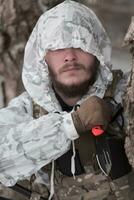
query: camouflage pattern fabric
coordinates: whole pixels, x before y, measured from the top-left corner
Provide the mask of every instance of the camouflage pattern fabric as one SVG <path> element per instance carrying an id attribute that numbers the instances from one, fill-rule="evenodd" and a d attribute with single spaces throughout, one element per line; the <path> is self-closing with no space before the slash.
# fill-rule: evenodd
<path id="1" fill-rule="evenodd" d="M 76 176 L 76 179 L 73 179 L 73 177 L 68 177 L 64 175 L 63 175 L 57 170 L 56 169 L 55 176 L 55 192 L 53 200 L 134 200 L 134 173 L 132 172 L 127 175 L 113 181 L 112 181 L 105 176 L 101 174 L 95 174 L 91 166 L 87 166 L 85 167 L 86 171 L 86 174 Z M 13 200 L 40 200 L 44 198 L 44 200 L 47 200 L 49 196 L 48 190 L 45 185 L 41 184 L 35 184 L 33 188 L 31 189 L 33 190 L 32 194 L 30 198 L 26 197 L 23 195 L 16 192 L 9 188 L 7 188 L 1 185 L 0 188 L 0 196 L 1 196 L 12 199 Z M 25 187 L 29 185 L 30 185 L 29 182 L 25 183 Z"/>
<path id="2" fill-rule="evenodd" d="M 86 174 L 77 176 L 75 180 L 71 177 L 67 177 L 57 172 L 55 176 L 59 178 L 55 178 L 56 182 L 55 187 L 55 192 L 54 199 L 57 200 L 134 200 L 134 184 L 133 186 L 134 178 L 134 173 L 131 173 L 127 175 L 117 179 L 113 181 L 101 174 L 95 174 L 89 165 L 86 169 L 87 169 L 87 173 Z"/>

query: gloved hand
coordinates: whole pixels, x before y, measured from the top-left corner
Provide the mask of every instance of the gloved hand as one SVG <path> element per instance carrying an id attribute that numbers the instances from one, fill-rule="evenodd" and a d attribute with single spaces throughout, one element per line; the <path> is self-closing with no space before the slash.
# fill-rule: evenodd
<path id="1" fill-rule="evenodd" d="M 90 97 L 81 104 L 79 108 L 75 111 L 71 113 L 74 125 L 78 133 L 79 134 L 83 133 L 87 131 L 90 131 L 94 126 L 98 125 L 102 125 L 103 129 L 105 130 L 107 126 L 109 121 L 110 121 L 110 111 L 107 105 L 104 100 L 96 96 L 91 96 L 93 97 Z"/>

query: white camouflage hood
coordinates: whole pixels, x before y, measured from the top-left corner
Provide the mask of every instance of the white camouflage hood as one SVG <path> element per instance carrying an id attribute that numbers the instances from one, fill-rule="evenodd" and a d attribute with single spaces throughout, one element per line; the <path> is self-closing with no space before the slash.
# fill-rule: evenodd
<path id="1" fill-rule="evenodd" d="M 88 95 L 96 95 L 102 98 L 108 85 L 112 80 L 112 74 L 109 68 L 110 64 L 111 50 L 111 46 L 110 41 L 106 33 L 99 20 L 93 12 L 87 7 L 79 3 L 72 1 L 67 0 L 62 3 L 44 13 L 39 19 L 31 34 L 26 46 L 25 51 L 23 71 L 22 77 L 25 88 L 34 101 L 46 109 L 47 111 L 52 112 L 58 110 L 62 110 L 56 98 L 51 86 L 51 81 L 49 77 L 48 68 L 44 58 L 45 55 L 48 50 L 53 50 L 72 47 L 75 48 L 80 48 L 84 51 L 93 54 L 100 61 L 100 65 L 98 71 L 97 79 L 93 85 L 89 90 L 86 96 L 83 97 L 82 102 Z"/>

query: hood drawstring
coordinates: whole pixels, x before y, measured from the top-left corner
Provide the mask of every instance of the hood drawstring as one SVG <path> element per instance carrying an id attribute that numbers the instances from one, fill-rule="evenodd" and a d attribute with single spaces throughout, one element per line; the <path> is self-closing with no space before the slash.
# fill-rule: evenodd
<path id="1" fill-rule="evenodd" d="M 75 145 L 74 140 L 72 140 L 72 146 L 73 154 L 71 158 L 71 170 L 74 180 L 76 178 L 75 175 L 75 154 L 76 156 Z M 77 103 L 74 107 L 75 112 L 77 109 L 79 109 L 80 105 L 78 104 Z"/>
<path id="2" fill-rule="evenodd" d="M 52 164 L 51 174 L 50 183 L 50 195 L 48 200 L 51 200 L 54 194 L 54 161 L 53 159 Z"/>
<path id="3" fill-rule="evenodd" d="M 48 200 L 51 200 L 54 194 L 54 159 L 52 162 L 51 176 L 50 181 L 50 195 Z M 75 145 L 73 140 L 72 143 L 73 154 L 71 158 L 71 170 L 74 180 L 76 178 L 75 175 L 75 156 L 76 154 L 75 149 Z"/>
<path id="4" fill-rule="evenodd" d="M 71 170 L 74 180 L 76 178 L 75 175 L 75 156 L 76 154 L 75 149 L 75 145 L 73 140 L 72 143 L 73 154 L 71 158 Z"/>

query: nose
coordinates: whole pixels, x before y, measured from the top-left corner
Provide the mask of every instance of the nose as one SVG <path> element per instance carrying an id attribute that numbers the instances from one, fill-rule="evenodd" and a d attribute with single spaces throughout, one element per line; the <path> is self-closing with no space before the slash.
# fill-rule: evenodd
<path id="1" fill-rule="evenodd" d="M 74 49 L 73 48 L 69 48 L 65 50 L 65 53 L 64 62 L 70 62 L 78 60 L 77 59 L 77 57 Z"/>

